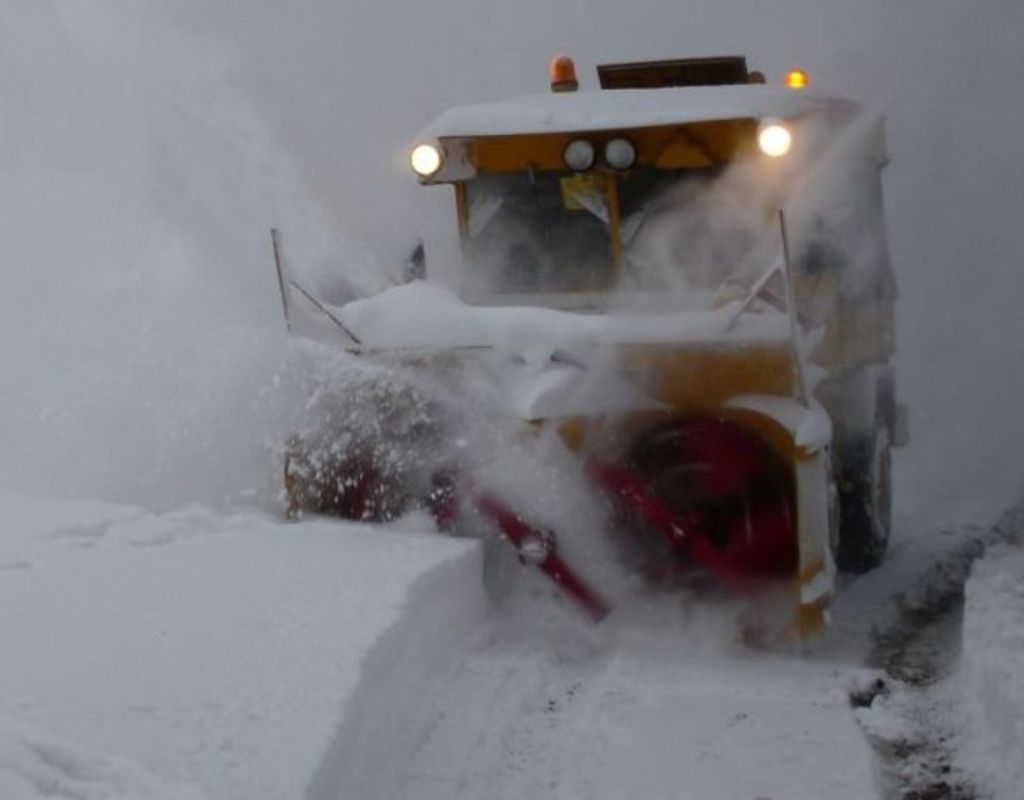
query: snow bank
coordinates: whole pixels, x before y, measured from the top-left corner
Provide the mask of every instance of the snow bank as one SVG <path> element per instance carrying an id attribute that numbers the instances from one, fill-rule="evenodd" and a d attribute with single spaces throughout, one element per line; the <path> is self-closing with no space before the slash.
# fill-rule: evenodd
<path id="1" fill-rule="evenodd" d="M 936 529 L 925 520 L 897 516 L 893 529 L 898 533 L 883 564 L 865 575 L 841 577 L 839 591 L 832 606 L 833 626 L 817 647 L 833 655 L 861 660 L 866 652 L 876 652 L 894 641 L 902 641 L 919 628 L 921 617 L 949 604 L 958 594 L 975 560 L 990 546 L 1006 540 L 1013 520 L 1005 515 L 994 523 Z"/>
<path id="2" fill-rule="evenodd" d="M 426 683 L 446 655 L 447 645 L 474 627 L 481 610 L 479 549 L 471 542 L 390 531 L 326 521 L 286 524 L 252 514 L 221 516 L 197 506 L 158 516 L 133 507 L 0 495 L 0 648 L 0 796 L 32 799 L 60 791 L 83 798 L 284 800 L 302 797 L 325 758 L 335 764 L 348 720 L 400 728 L 400 697 Z M 392 722 L 371 723 L 381 697 L 390 698 Z M 55 736 L 75 744 L 49 744 Z"/>
<path id="3" fill-rule="evenodd" d="M 995 800 L 1013 800 L 1020 797 L 1024 778 L 1024 686 L 1021 665 L 1024 661 L 1024 549 L 1019 545 L 1006 545 L 992 550 L 976 563 L 966 587 L 966 602 L 963 629 L 962 681 L 966 716 L 963 743 L 965 760 L 981 786 Z"/>
<path id="4" fill-rule="evenodd" d="M 377 642 L 364 659 L 361 680 L 306 796 L 307 800 L 329 800 L 391 796 L 389 791 L 372 795 L 370 787 L 387 787 L 403 765 L 403 754 L 409 750 L 414 732 L 408 722 L 431 691 L 448 673 L 454 646 L 481 623 L 483 603 L 474 591 L 480 589 L 480 566 L 475 559 L 452 560 L 432 570 L 412 587 L 412 593 L 420 602 L 410 602 L 398 622 Z"/>

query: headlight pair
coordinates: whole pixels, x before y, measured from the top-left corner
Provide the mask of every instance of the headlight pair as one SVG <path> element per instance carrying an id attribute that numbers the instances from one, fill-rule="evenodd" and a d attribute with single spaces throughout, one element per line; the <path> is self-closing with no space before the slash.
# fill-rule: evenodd
<path id="1" fill-rule="evenodd" d="M 596 161 L 596 151 L 594 145 L 586 139 L 574 139 L 567 144 L 563 152 L 563 161 L 570 170 L 580 172 L 590 169 Z M 635 146 L 627 138 L 617 137 L 605 143 L 603 153 L 604 162 L 614 169 L 624 170 L 629 168 L 635 163 L 637 155 Z"/>

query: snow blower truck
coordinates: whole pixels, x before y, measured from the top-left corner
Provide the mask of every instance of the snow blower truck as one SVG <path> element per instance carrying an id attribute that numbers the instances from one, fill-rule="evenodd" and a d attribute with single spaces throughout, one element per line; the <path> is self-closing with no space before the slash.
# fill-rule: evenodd
<path id="1" fill-rule="evenodd" d="M 554 431 L 613 512 L 611 526 L 638 545 L 636 568 L 646 575 L 674 576 L 697 571 L 740 593 L 766 580 L 787 588 L 794 632 L 805 636 L 825 624 L 837 568 L 865 572 L 883 559 L 890 528 L 890 448 L 906 439 L 904 410 L 896 398 L 893 372 L 895 283 L 886 245 L 881 176 L 886 160 L 882 122 L 851 101 L 812 93 L 806 73 L 794 69 L 774 88 L 740 56 L 600 65 L 600 89 L 580 92 L 572 59 L 560 55 L 550 63 L 551 93 L 449 110 L 424 129 L 411 150 L 411 165 L 421 184 L 452 186 L 462 264 L 452 287 L 438 286 L 420 251 L 408 262 L 408 282 L 370 298 L 331 308 L 306 295 L 341 330 L 358 359 L 405 358 L 443 375 L 455 363 L 499 352 L 530 374 L 525 386 L 498 382 L 503 411 L 533 432 Z M 394 394 L 359 390 L 334 398 L 334 410 L 288 443 L 284 477 L 292 514 L 325 513 L 366 520 L 388 520 L 415 506 L 428 509 L 441 529 L 453 529 L 468 517 L 498 533 L 524 564 L 541 570 L 595 619 L 609 612 L 608 601 L 561 552 L 557 534 L 478 480 L 443 444 L 458 434 L 458 420 L 445 431 Z M 358 404 L 373 420 L 338 424 Z M 398 458 L 382 455 L 381 436 L 403 451 Z M 279 271 L 287 312 L 293 279 Z"/>

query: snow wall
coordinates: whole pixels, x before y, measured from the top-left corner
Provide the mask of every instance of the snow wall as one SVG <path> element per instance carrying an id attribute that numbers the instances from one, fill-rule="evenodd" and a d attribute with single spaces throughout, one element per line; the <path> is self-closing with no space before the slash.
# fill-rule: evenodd
<path id="1" fill-rule="evenodd" d="M 412 751 L 416 729 L 410 716 L 418 712 L 433 686 L 442 684 L 455 666 L 452 656 L 460 642 L 482 623 L 488 605 L 482 593 L 480 549 L 458 559 L 453 559 L 420 578 L 412 587 L 401 617 L 371 649 L 362 664 L 360 681 L 341 718 L 338 731 L 306 793 L 305 800 L 334 800 L 339 797 L 365 798 L 390 796 L 398 782 L 405 755 Z"/>
<path id="2" fill-rule="evenodd" d="M 919 518 L 975 517 L 1004 505 L 1020 480 L 1024 435 L 1017 411 L 1024 387 L 1021 363 L 1024 230 L 1015 222 L 1024 199 L 1018 154 L 1024 111 L 1016 81 L 1024 66 L 1019 30 L 1024 10 L 1015 0 L 994 0 L 979 7 L 953 0 L 843 4 L 794 0 L 768 5 L 748 0 L 712 7 L 644 0 L 626 7 L 610 3 L 597 15 L 584 3 L 477 4 L 459 0 L 413 7 L 393 1 L 354 6 L 307 0 L 286 4 L 262 0 L 160 4 L 12 0 L 1 7 L 0 244 L 4 282 L 0 303 L 0 480 L 32 488 L 149 504 L 275 502 L 273 450 L 281 440 L 281 409 L 293 401 L 273 379 L 286 352 L 267 238 L 270 225 L 279 225 L 309 281 L 319 286 L 344 273 L 366 289 L 385 284 L 418 235 L 426 235 L 430 264 L 443 267 L 452 251 L 451 193 L 416 187 L 405 160 L 409 136 L 447 106 L 544 90 L 546 61 L 554 52 L 572 52 L 585 86 L 594 86 L 593 63 L 737 51 L 774 78 L 796 63 L 809 68 L 816 87 L 857 97 L 888 113 L 892 162 L 886 177 L 893 253 L 903 293 L 899 365 L 905 397 L 911 407 L 914 444 L 897 462 L 899 504 Z M 489 57 L 465 64 L 466 42 L 484 48 Z"/>
<path id="3" fill-rule="evenodd" d="M 1019 797 L 1024 780 L 1024 764 L 1020 757 L 1024 750 L 1024 680 L 1020 667 L 1024 660 L 1024 520 L 1024 510 L 1018 509 L 1010 521 L 1017 536 L 1017 542 L 993 548 L 975 564 L 966 588 L 961 675 L 965 721 L 962 750 L 966 768 L 974 775 L 985 795 L 997 800 L 1012 800 Z"/>

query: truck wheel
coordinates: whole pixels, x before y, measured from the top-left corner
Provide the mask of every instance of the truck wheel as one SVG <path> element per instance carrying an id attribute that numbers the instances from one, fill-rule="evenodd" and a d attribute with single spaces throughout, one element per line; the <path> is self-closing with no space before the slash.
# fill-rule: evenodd
<path id="1" fill-rule="evenodd" d="M 882 562 L 888 545 L 891 523 L 891 442 L 888 428 L 884 423 L 876 426 L 873 434 L 845 450 L 841 466 L 839 506 L 840 510 L 840 530 L 837 560 L 840 569 L 848 572 L 861 573 L 871 570 Z"/>

